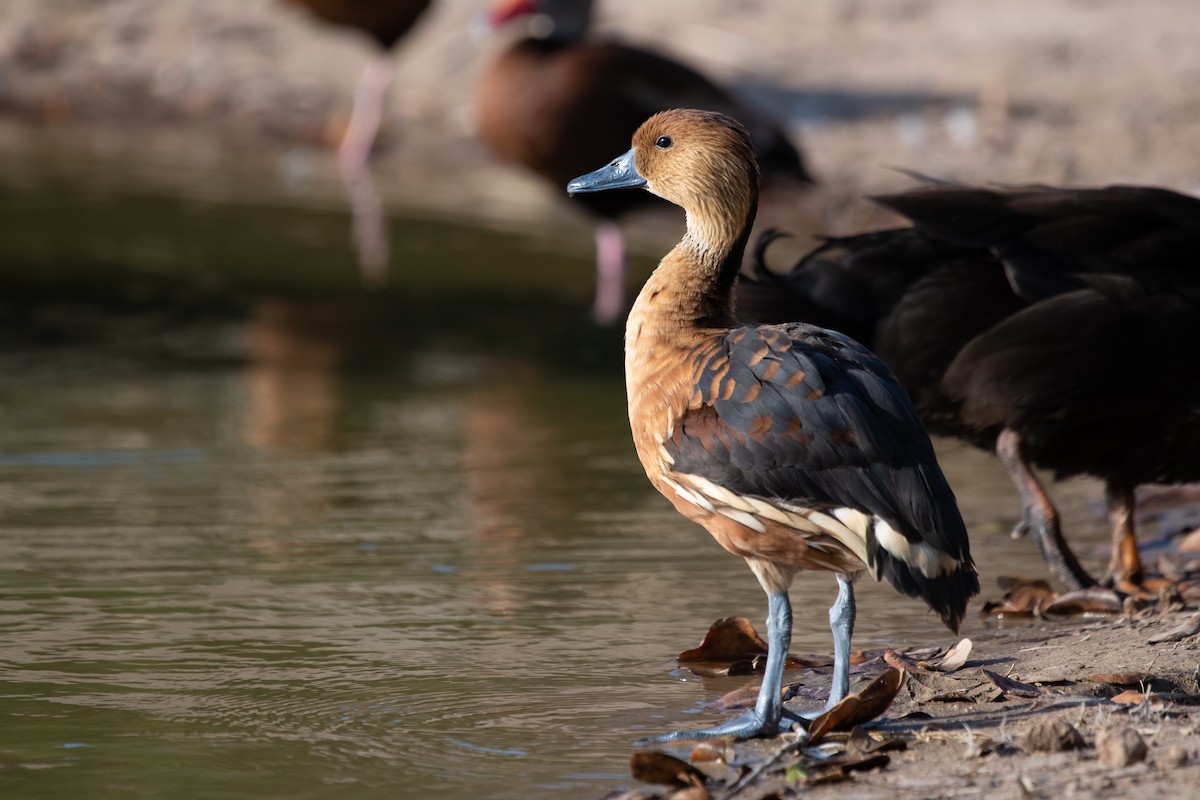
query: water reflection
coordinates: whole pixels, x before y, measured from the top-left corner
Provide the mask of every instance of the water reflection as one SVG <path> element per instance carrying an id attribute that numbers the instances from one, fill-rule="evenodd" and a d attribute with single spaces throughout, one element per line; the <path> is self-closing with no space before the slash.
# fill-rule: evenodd
<path id="1" fill-rule="evenodd" d="M 339 165 L 341 175 L 350 204 L 352 227 L 351 238 L 356 253 L 363 285 L 372 288 L 378 288 L 387 282 L 391 249 L 386 222 L 384 206 L 377 190 L 367 161 L 350 161 L 342 160 Z"/>

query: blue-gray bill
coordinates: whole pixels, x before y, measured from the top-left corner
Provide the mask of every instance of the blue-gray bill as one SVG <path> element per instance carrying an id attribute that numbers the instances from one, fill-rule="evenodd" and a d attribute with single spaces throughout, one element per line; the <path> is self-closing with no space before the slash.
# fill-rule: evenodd
<path id="1" fill-rule="evenodd" d="M 577 193 L 602 191 L 621 188 L 642 188 L 646 186 L 646 180 L 637 172 L 634 162 L 635 148 L 615 159 L 604 167 L 570 181 L 567 186 L 567 193 L 572 196 Z"/>

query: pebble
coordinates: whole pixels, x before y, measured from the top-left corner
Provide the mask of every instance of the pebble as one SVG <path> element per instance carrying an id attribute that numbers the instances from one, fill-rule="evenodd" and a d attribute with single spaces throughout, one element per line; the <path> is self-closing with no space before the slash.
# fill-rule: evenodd
<path id="1" fill-rule="evenodd" d="M 1185 766 L 1190 762 L 1190 754 L 1186 749 L 1178 745 L 1173 745 L 1165 750 L 1160 756 L 1156 757 L 1156 761 L 1160 766 L 1170 768 L 1177 768 Z"/>
<path id="2" fill-rule="evenodd" d="M 1111 767 L 1125 767 L 1145 760 L 1148 753 L 1148 749 L 1143 739 L 1131 726 L 1115 726 L 1101 729 L 1097 732 L 1095 745 L 1098 757 L 1105 764 Z"/>
<path id="3" fill-rule="evenodd" d="M 1037 752 L 1054 752 L 1074 750 L 1085 746 L 1084 739 L 1078 730 L 1065 720 L 1057 719 L 1040 721 L 1032 726 L 1027 733 L 1024 740 L 1025 748 L 1030 751 Z"/>

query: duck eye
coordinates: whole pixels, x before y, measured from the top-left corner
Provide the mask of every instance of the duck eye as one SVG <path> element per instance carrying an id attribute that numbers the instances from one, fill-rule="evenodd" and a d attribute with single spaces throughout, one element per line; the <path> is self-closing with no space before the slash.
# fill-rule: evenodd
<path id="1" fill-rule="evenodd" d="M 671 137 L 663 135 L 657 138 L 655 145 L 661 149 L 666 149 L 671 147 L 673 143 Z"/>

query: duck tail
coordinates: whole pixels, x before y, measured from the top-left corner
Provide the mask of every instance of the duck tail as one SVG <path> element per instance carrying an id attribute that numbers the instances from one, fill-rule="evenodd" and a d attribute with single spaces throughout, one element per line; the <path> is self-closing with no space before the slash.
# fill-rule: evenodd
<path id="1" fill-rule="evenodd" d="M 979 593 L 980 587 L 977 571 L 969 553 L 962 549 L 953 554 L 935 544 L 936 538 L 901 533 L 883 520 L 876 519 L 867 536 L 867 560 L 877 581 L 885 580 L 904 595 L 923 600 L 949 628 L 957 633 L 971 598 Z M 961 541 L 965 541 L 965 530 Z"/>

